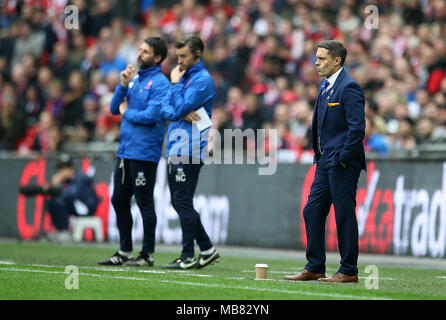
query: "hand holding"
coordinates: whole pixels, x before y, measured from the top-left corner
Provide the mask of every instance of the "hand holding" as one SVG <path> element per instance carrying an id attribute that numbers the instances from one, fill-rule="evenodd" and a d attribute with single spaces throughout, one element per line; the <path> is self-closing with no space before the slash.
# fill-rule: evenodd
<path id="1" fill-rule="evenodd" d="M 199 114 L 197 112 L 193 111 L 183 117 L 183 120 L 190 122 L 197 122 L 201 120 L 201 118 Z"/>

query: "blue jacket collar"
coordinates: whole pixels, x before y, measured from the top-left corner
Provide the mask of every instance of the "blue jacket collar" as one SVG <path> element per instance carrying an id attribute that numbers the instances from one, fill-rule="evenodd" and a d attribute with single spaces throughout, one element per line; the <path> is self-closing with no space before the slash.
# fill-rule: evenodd
<path id="1" fill-rule="evenodd" d="M 199 62 L 194 65 L 189 69 L 186 71 L 185 76 L 186 78 L 191 76 L 193 74 L 203 69 L 204 69 L 204 59 L 201 59 Z"/>
<path id="2" fill-rule="evenodd" d="M 138 75 L 143 78 L 153 75 L 157 73 L 161 72 L 161 65 L 156 65 L 145 69 L 141 69 L 138 71 Z"/>

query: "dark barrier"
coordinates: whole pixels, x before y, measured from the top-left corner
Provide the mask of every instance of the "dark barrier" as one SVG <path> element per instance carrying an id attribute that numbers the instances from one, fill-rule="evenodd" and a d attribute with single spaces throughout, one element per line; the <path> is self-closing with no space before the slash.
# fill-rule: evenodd
<path id="1" fill-rule="evenodd" d="M 208 165 L 203 168 L 195 200 L 195 207 L 200 213 L 204 224 L 215 244 L 245 245 L 267 247 L 304 249 L 306 245 L 305 228 L 302 215 L 316 167 L 302 164 L 279 164 L 275 175 L 258 175 L 258 165 L 240 165 Z M 361 174 L 357 196 L 357 213 L 361 252 L 411 255 L 418 256 L 445 257 L 446 237 L 446 162 L 431 162 L 427 163 L 378 161 L 368 163 L 368 171 Z M 42 158 L 35 160 L 1 160 L 1 176 L 0 189 L 1 193 L 0 236 L 33 239 L 52 229 L 51 222 L 45 208 L 44 195 L 29 199 L 17 193 L 20 185 L 37 184 L 41 185 L 49 181 L 54 169 L 54 162 Z M 109 201 L 112 189 L 111 175 L 114 165 L 113 161 L 83 159 L 76 161 L 77 168 L 95 175 L 97 193 L 102 199 L 95 216 L 102 217 L 104 234 L 109 241 L 118 241 L 115 213 Z M 181 243 L 181 231 L 178 218 L 170 203 L 170 194 L 167 186 L 165 161 L 161 161 L 158 168 L 157 183 L 155 189 L 156 209 L 158 220 L 156 234 L 158 243 Z M 337 250 L 336 225 L 332 208 L 326 223 L 326 250 Z M 142 221 L 137 207 L 133 202 L 132 211 L 134 219 L 133 237 L 136 242 L 142 240 Z M 90 241 L 93 236 L 91 232 L 86 232 L 85 239 Z"/>

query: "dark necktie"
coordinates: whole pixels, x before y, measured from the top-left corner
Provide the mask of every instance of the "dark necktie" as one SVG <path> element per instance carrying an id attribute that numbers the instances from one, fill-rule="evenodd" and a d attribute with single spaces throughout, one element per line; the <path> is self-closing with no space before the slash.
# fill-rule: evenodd
<path id="1" fill-rule="evenodd" d="M 321 93 L 321 97 L 325 97 L 323 96 L 327 93 L 325 92 L 329 90 L 326 89 L 328 88 L 330 84 L 328 80 L 326 79 L 325 78 L 325 83 L 323 85 Z"/>

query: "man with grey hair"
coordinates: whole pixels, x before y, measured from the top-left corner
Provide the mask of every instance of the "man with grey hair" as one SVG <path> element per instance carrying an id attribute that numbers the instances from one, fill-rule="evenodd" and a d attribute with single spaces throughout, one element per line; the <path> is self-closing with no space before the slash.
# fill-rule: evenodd
<path id="1" fill-rule="evenodd" d="M 313 136 L 314 162 L 317 166 L 307 203 L 303 211 L 307 236 L 307 248 L 306 253 L 307 263 L 303 271 L 294 276 L 285 276 L 285 279 L 297 281 L 318 280 L 328 282 L 358 282 L 358 228 L 355 211 L 357 185 L 361 170 L 366 168 L 363 140 L 365 132 L 365 100 L 363 92 L 358 83 L 344 70 L 343 66 L 347 55 L 347 51 L 341 42 L 333 40 L 327 40 L 318 44 L 315 63 L 318 73 L 322 77 L 313 115 L 312 130 Z M 338 244 L 341 257 L 341 265 L 338 271 L 331 277 L 325 277 L 325 223 L 332 203 L 334 207 L 338 235 Z"/>

